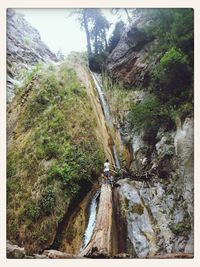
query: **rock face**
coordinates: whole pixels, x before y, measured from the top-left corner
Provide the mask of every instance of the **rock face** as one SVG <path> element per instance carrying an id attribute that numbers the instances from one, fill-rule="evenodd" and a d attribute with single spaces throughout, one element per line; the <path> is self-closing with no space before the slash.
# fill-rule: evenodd
<path id="1" fill-rule="evenodd" d="M 7 76 L 7 88 L 8 86 L 7 101 L 10 102 L 15 94 L 13 90 L 14 84 L 18 84 L 21 78 L 21 71 L 24 69 L 29 69 L 29 67 L 34 65 L 40 62 L 52 61 L 57 62 L 58 60 L 56 56 L 46 45 L 41 39 L 39 32 L 27 22 L 22 14 L 18 13 L 12 9 L 8 9 L 7 12 Z"/>
<path id="2" fill-rule="evenodd" d="M 112 78 L 119 83 L 123 84 L 123 86 L 139 88 L 147 85 L 149 81 L 148 71 L 156 64 L 157 58 L 154 54 L 151 56 L 150 52 L 155 45 L 156 41 L 151 38 L 147 37 L 140 29 L 141 26 L 148 22 L 139 18 L 135 20 L 135 21 L 123 35 L 115 49 L 112 52 L 108 59 L 107 69 Z"/>
<path id="3" fill-rule="evenodd" d="M 194 188 L 193 179 L 193 128 L 193 118 L 186 118 L 182 125 L 178 126 L 176 131 L 170 132 L 159 131 L 157 135 L 157 142 L 151 152 L 147 152 L 147 144 L 143 141 L 141 136 L 134 133 L 130 134 L 131 142 L 131 150 L 133 154 L 131 167 L 134 172 L 143 173 L 152 169 L 155 177 L 149 182 L 131 181 L 128 179 L 124 179 L 117 182 L 121 185 L 117 189 L 119 203 L 121 214 L 125 219 L 127 227 L 127 248 L 126 252 L 132 257 L 137 257 L 141 258 L 152 257 L 156 255 L 164 256 L 165 254 L 178 253 L 190 253 L 190 258 L 193 252 L 193 245 L 194 239 L 193 234 L 193 218 L 194 214 L 193 205 L 193 192 Z M 124 224 L 124 218 L 121 223 Z"/>
<path id="4" fill-rule="evenodd" d="M 193 135 L 194 127 L 192 118 L 186 118 L 182 123 L 177 120 L 176 130 L 167 131 L 163 129 L 161 124 L 154 143 L 150 145 L 145 141 L 144 132 L 136 132 L 134 128 L 132 130 L 126 118 L 126 113 L 121 120 L 118 113 L 115 117 L 115 122 L 120 132 L 122 141 L 130 155 L 127 165 L 132 172 L 142 176 L 147 172 L 152 171 L 153 175 L 153 179 L 149 182 L 132 181 L 129 179 L 123 179 L 118 182 L 119 186 L 115 191 L 119 215 L 118 225 L 123 225 L 124 238 L 126 244 L 120 253 L 126 252 L 132 257 L 146 258 L 155 256 L 162 257 L 166 254 L 173 258 L 176 253 L 189 258 L 193 253 L 194 236 L 193 229 L 194 204 L 193 200 L 194 186 L 193 182 L 194 168 L 194 162 L 193 158 L 194 150 Z M 149 92 L 145 89 L 148 85 L 148 81 L 149 70 L 156 65 L 160 54 L 156 55 L 150 52 L 155 47 L 157 40 L 149 40 L 140 30 L 145 21 L 137 19 L 123 35 L 118 44 L 109 57 L 107 68 L 109 73 L 112 78 L 124 87 L 135 88 L 130 95 L 131 103 L 141 103 L 149 97 Z"/>

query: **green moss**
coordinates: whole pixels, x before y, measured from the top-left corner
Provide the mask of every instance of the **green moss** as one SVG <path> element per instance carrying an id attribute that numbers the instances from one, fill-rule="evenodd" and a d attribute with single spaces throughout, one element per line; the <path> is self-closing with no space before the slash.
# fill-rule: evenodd
<path id="1" fill-rule="evenodd" d="M 125 209 L 128 210 L 129 204 L 129 200 L 126 198 L 124 199 Z"/>
<path id="2" fill-rule="evenodd" d="M 184 215 L 183 221 L 178 223 L 174 225 L 171 225 L 170 228 L 172 232 L 176 235 L 183 234 L 187 234 L 191 232 L 192 228 L 192 223 L 190 217 L 190 216 L 187 211 L 186 211 Z"/>
<path id="3" fill-rule="evenodd" d="M 133 213 L 137 213 L 138 215 L 142 215 L 144 212 L 144 207 L 140 204 L 137 203 L 132 206 L 132 211 Z"/>

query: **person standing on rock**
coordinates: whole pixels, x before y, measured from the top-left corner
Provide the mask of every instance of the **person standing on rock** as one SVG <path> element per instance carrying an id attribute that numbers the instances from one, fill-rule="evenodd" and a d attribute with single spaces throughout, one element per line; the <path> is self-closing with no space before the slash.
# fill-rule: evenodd
<path id="1" fill-rule="evenodd" d="M 104 173 L 107 178 L 109 177 L 110 168 L 110 164 L 108 158 L 104 164 Z"/>

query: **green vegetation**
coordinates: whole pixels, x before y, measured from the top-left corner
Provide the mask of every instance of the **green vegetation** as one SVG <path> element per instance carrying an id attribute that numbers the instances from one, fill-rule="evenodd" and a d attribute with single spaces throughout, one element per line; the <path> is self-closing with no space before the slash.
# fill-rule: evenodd
<path id="1" fill-rule="evenodd" d="M 132 129 L 139 132 L 143 133 L 143 140 L 150 144 L 154 144 L 156 140 L 156 136 L 160 126 L 166 131 L 175 129 L 176 126 L 183 122 L 185 118 L 193 116 L 193 61 L 194 49 L 193 45 L 194 41 L 193 31 L 194 15 L 192 9 L 138 9 L 133 11 L 133 14 L 141 15 L 142 18 L 148 22 L 138 30 L 151 39 L 158 39 L 155 45 L 149 50 L 148 54 L 144 59 L 144 63 L 152 60 L 152 58 L 157 58 L 157 63 L 152 66 L 148 74 L 149 81 L 145 88 L 131 88 L 127 89 L 111 80 L 108 73 L 103 72 L 103 85 L 106 91 L 106 95 L 112 115 L 116 121 L 122 124 L 128 120 Z M 115 46 L 119 40 L 120 36 L 120 30 L 124 25 L 117 24 L 111 37 L 109 44 Z M 144 100 L 138 100 L 137 95 L 139 90 L 143 90 L 146 96 Z"/>
<path id="2" fill-rule="evenodd" d="M 120 21 L 116 23 L 115 27 L 111 36 L 109 39 L 108 48 L 108 52 L 111 53 L 117 45 L 125 29 L 125 23 L 124 25 L 123 21 Z"/>
<path id="3" fill-rule="evenodd" d="M 120 114 L 122 118 L 125 114 L 130 108 L 131 106 L 131 98 L 133 97 L 134 93 L 132 90 L 124 90 L 123 86 L 121 86 L 117 83 L 113 82 L 111 78 L 109 76 L 107 72 L 103 72 L 102 75 L 103 87 L 106 93 L 106 98 L 108 102 L 109 106 L 111 112 L 113 117 L 118 121 Z"/>
<path id="4" fill-rule="evenodd" d="M 17 125 L 14 142 L 9 146 L 7 158 L 7 200 L 8 238 L 11 240 L 17 240 L 24 241 L 26 246 L 30 243 L 33 251 L 41 246 L 47 247 L 51 242 L 56 230 L 56 226 L 62 219 L 72 199 L 77 198 L 83 189 L 87 192 L 92 185 L 91 181 L 97 179 L 100 171 L 100 167 L 103 163 L 104 156 L 103 151 L 96 138 L 94 128 L 96 127 L 95 120 L 87 94 L 84 87 L 80 85 L 77 79 L 76 74 L 66 62 L 57 67 L 54 66 L 35 68 L 30 72 L 25 80 L 24 88 L 20 89 L 15 99 L 15 101 L 19 104 L 27 86 L 31 84 L 31 89 L 26 97 L 26 101 L 20 112 Z M 52 228 L 47 227 L 50 221 Z"/>
<path id="5" fill-rule="evenodd" d="M 134 213 L 138 213 L 136 214 L 140 215 L 144 214 L 144 208 L 141 204 L 137 203 L 135 203 L 132 207 L 132 212 Z"/>
<path id="6" fill-rule="evenodd" d="M 158 39 L 157 45 L 154 51 L 155 56 L 160 54 L 159 64 L 156 64 L 151 70 L 150 75 L 150 85 L 145 89 L 150 92 L 153 98 L 141 103 L 133 104 L 129 115 L 129 119 L 132 126 L 138 130 L 142 130 L 146 131 L 148 137 L 148 133 L 153 132 L 149 139 L 154 139 L 158 130 L 161 125 L 165 130 L 173 129 L 178 116 L 182 121 L 188 116 L 193 116 L 193 20 L 193 9 L 142 9 L 140 11 L 150 22 L 141 29 L 145 34 Z"/>
<path id="7" fill-rule="evenodd" d="M 160 60 L 160 64 L 153 73 L 152 81 L 152 85 L 154 88 L 154 92 L 159 98 L 163 102 L 167 101 L 169 104 L 177 106 L 181 104 L 184 100 L 185 101 L 191 100 L 190 93 L 188 89 L 191 85 L 192 77 L 190 68 L 186 57 L 181 51 L 174 48 L 172 48 L 166 52 Z"/>

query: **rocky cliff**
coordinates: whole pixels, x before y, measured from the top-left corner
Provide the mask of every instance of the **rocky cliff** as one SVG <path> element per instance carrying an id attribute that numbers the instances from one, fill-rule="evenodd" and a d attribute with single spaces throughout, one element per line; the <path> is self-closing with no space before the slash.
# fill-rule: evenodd
<path id="1" fill-rule="evenodd" d="M 149 79 L 149 71 L 154 64 L 156 64 L 158 53 L 157 56 L 150 54 L 154 47 L 157 41 L 153 38 L 146 35 L 141 30 L 143 26 L 149 22 L 139 16 L 132 22 L 127 31 L 125 31 L 116 47 L 109 56 L 106 67 L 109 72 L 110 76 L 116 81 L 126 87 L 140 88 L 148 85 Z"/>
<path id="2" fill-rule="evenodd" d="M 194 191 L 193 184 L 193 121 L 187 118 L 182 126 L 172 133 L 162 133 L 158 142 L 156 143 L 155 148 L 148 159 L 150 163 L 144 166 L 141 161 L 147 156 L 143 154 L 145 147 L 145 143 L 133 135 L 133 163 L 132 167 L 136 173 L 139 170 L 145 174 L 152 168 L 153 162 L 158 162 L 154 171 L 153 179 L 149 182 L 132 181 L 128 179 L 121 180 L 118 182 L 120 186 L 117 190 L 118 194 L 118 199 L 122 214 L 127 226 L 127 247 L 128 253 L 135 257 L 150 257 L 156 254 L 163 255 L 169 253 L 185 252 L 193 253 L 193 218 L 194 214 L 193 207 L 193 195 Z M 122 219 L 121 223 L 124 223 Z"/>
<path id="3" fill-rule="evenodd" d="M 36 64 L 42 62 L 48 62 L 50 61 L 57 62 L 58 60 L 56 56 L 47 46 L 41 39 L 39 32 L 23 17 L 25 16 L 21 14 L 12 9 L 8 9 L 7 12 L 7 85 L 8 89 L 7 94 L 7 101 L 10 102 L 14 95 L 14 85 L 19 83 L 19 82 L 23 77 L 23 70 L 25 71 L 29 69 Z"/>
<path id="4" fill-rule="evenodd" d="M 118 253 L 128 253 L 133 257 L 152 257 L 156 255 L 163 255 L 169 253 L 193 253 L 193 225 L 194 221 L 193 198 L 194 189 L 193 178 L 194 148 L 193 137 L 194 131 L 193 116 L 189 114 L 181 118 L 176 113 L 174 126 L 168 129 L 165 125 L 165 119 L 158 120 L 158 124 L 153 126 L 154 119 L 162 108 L 157 109 L 152 118 L 145 116 L 145 104 L 152 100 L 152 92 L 149 88 L 150 79 L 152 74 L 151 69 L 159 66 L 161 54 L 156 51 L 159 40 L 147 37 L 142 29 L 147 22 L 137 18 L 123 35 L 118 44 L 108 58 L 107 72 L 112 79 L 110 83 L 108 76 L 103 77 L 103 83 L 106 89 L 107 98 L 116 128 L 120 133 L 123 146 L 120 152 L 123 166 L 133 173 L 147 178 L 142 181 L 123 179 L 118 182 L 119 186 L 115 191 L 115 195 L 119 224 L 123 226 L 123 231 L 126 235 L 127 240 Z M 129 115 L 134 108 L 141 104 L 137 111 L 141 118 L 140 125 L 146 120 L 153 120 L 145 123 L 149 127 L 138 129 L 133 119 L 131 126 Z M 174 109 L 166 102 L 161 105 L 169 110 Z M 154 106 L 150 105 L 146 110 L 146 114 L 151 112 Z M 153 175 L 150 181 L 147 179 L 149 174 Z M 169 111 L 167 117 L 171 117 Z"/>

